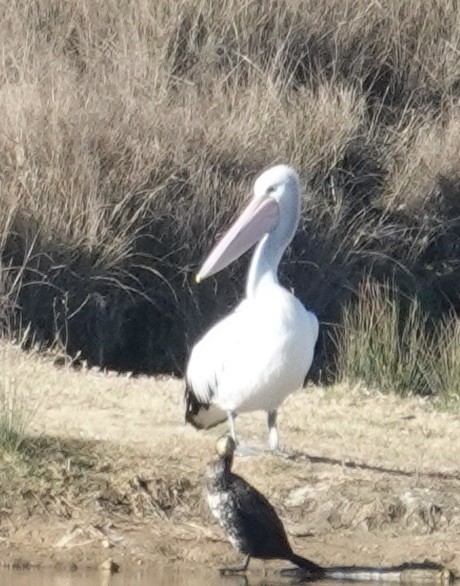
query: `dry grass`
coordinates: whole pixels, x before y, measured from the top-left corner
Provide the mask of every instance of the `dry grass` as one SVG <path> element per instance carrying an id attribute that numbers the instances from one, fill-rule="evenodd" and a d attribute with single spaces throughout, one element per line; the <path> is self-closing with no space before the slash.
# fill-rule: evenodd
<path id="1" fill-rule="evenodd" d="M 35 363 L 33 353 L 25 356 L 18 344 L 2 344 L 0 346 L 0 368 L 1 372 L 0 387 L 0 452 L 13 454 L 21 449 L 25 438 L 29 432 L 30 425 L 40 406 L 40 401 L 31 399 L 31 389 L 35 383 Z M 29 361 L 33 362 L 30 371 L 30 376 L 26 381 L 19 380 L 23 374 L 24 364 Z"/>
<path id="2" fill-rule="evenodd" d="M 458 408 L 460 404 L 460 319 L 446 319 L 440 326 L 439 335 L 436 340 L 436 355 L 437 359 L 430 374 L 434 381 L 435 388 L 439 389 L 439 393 L 442 399 L 448 404 L 455 404 Z"/>
<path id="3" fill-rule="evenodd" d="M 191 274 L 216 235 L 236 209 L 256 172 L 266 165 L 285 160 L 298 167 L 308 188 L 303 224 L 282 270 L 284 279 L 324 321 L 333 323 L 371 265 L 376 278 L 391 275 L 406 293 L 420 295 L 425 309 L 436 314 L 458 305 L 460 144 L 458 131 L 460 9 L 455 1 L 423 0 L 416 2 L 273 0 L 269 2 L 225 0 L 181 0 L 175 3 L 142 1 L 129 5 L 118 0 L 63 3 L 56 0 L 15 1 L 1 7 L 0 120 L 1 241 L 2 249 L 1 293 L 3 321 L 29 325 L 37 341 L 55 341 L 56 335 L 72 354 L 80 351 L 93 363 L 144 370 L 181 370 L 188 345 L 213 318 L 234 302 L 241 289 L 241 264 L 197 291 L 191 285 Z M 325 368 L 326 346 L 319 354 L 317 368 Z M 221 296 L 213 298 L 216 282 Z"/>
<path id="4" fill-rule="evenodd" d="M 212 568 L 234 563 L 239 559 L 212 518 L 203 497 L 204 465 L 212 458 L 216 438 L 226 431 L 226 425 L 204 432 L 183 424 L 183 382 L 169 378 L 131 377 L 63 366 L 59 370 L 44 353 L 26 356 L 19 348 L 2 343 L 8 376 L 16 376 L 17 391 L 29 405 L 40 405 L 39 415 L 30 422 L 19 451 L 0 450 L 0 556 L 2 563 L 56 565 L 61 568 L 95 566 L 109 556 L 121 565 L 122 572 L 141 567 L 150 572 L 166 563 L 185 568 Z M 332 389 L 312 387 L 295 392 L 281 405 L 279 423 L 282 446 L 293 455 L 290 460 L 265 453 L 253 458 L 237 458 L 234 469 L 261 490 L 279 511 L 296 551 L 323 564 L 387 565 L 428 558 L 458 570 L 460 566 L 460 501 L 458 473 L 460 420 L 456 414 L 435 408 L 430 398 L 387 395 L 339 384 Z M 267 443 L 266 414 L 262 412 L 238 416 L 237 429 L 243 442 L 262 447 Z M 253 572 L 262 567 L 255 562 Z"/>
<path id="5" fill-rule="evenodd" d="M 337 330 L 338 358 L 338 370 L 343 379 L 355 382 L 363 381 L 369 387 L 388 392 L 394 391 L 403 396 L 411 393 L 436 396 L 444 403 L 458 408 L 460 396 L 460 363 L 459 359 L 460 337 L 460 321 L 453 315 L 448 316 L 436 323 L 431 323 L 417 300 L 405 299 L 403 304 L 398 298 L 394 288 L 390 284 L 380 285 L 369 280 L 364 282 L 358 293 L 358 302 L 345 308 L 342 326 Z"/>

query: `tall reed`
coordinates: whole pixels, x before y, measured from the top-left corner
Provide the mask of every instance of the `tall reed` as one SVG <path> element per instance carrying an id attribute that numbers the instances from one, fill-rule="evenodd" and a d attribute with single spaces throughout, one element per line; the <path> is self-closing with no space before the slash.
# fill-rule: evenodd
<path id="1" fill-rule="evenodd" d="M 393 391 L 403 396 L 409 394 L 434 395 L 446 402 L 458 402 L 460 385 L 460 362 L 459 358 L 460 336 L 459 321 L 453 314 L 437 322 L 431 321 L 417 299 L 406 299 L 397 294 L 394 284 L 387 283 L 382 285 L 368 278 L 359 288 L 357 302 L 344 308 L 342 325 L 337 329 L 338 359 L 338 369 L 341 378 L 355 382 L 363 382 L 370 387 L 387 392 Z"/>

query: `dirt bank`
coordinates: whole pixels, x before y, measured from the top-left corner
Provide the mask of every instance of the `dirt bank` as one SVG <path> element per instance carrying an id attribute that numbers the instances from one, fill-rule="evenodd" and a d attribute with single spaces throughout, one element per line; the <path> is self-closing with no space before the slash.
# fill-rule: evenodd
<path id="1" fill-rule="evenodd" d="M 208 512 L 202 496 L 201 475 L 206 462 L 211 456 L 215 439 L 226 427 L 202 433 L 183 425 L 182 382 L 171 379 L 131 378 L 54 368 L 44 358 L 21 359 L 17 386 L 35 414 L 31 423 L 33 436 L 24 442 L 20 455 L 2 455 L 0 488 L 0 560 L 2 564 L 78 567 L 95 566 L 110 557 L 123 567 L 145 566 L 166 560 L 179 564 L 217 566 L 237 559 Z M 428 401 L 399 398 L 343 388 L 325 389 L 315 388 L 299 391 L 287 400 L 280 412 L 281 442 L 295 456 L 288 460 L 266 454 L 236 461 L 236 469 L 267 495 L 280 512 L 296 550 L 322 564 L 395 564 L 428 559 L 445 564 L 460 573 L 460 418 L 456 414 L 434 410 Z M 236 424 L 244 439 L 256 445 L 266 440 L 264 414 L 241 416 Z M 256 571 L 262 563 L 253 562 Z"/>

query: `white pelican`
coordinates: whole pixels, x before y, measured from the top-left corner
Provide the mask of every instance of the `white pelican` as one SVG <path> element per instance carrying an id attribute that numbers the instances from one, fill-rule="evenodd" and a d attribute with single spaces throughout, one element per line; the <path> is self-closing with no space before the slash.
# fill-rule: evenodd
<path id="1" fill-rule="evenodd" d="M 186 370 L 186 420 L 199 429 L 210 428 L 228 418 L 230 433 L 237 444 L 234 422 L 237 413 L 265 410 L 268 414 L 269 446 L 274 452 L 280 448 L 276 423 L 278 407 L 289 394 L 301 387 L 311 365 L 319 327 L 317 317 L 305 308 L 299 300 L 279 283 L 277 273 L 279 262 L 286 248 L 294 236 L 300 217 L 300 185 L 297 173 L 288 166 L 280 165 L 271 168 L 261 174 L 255 182 L 251 201 L 222 239 L 212 250 L 196 276 L 197 283 L 222 270 L 258 242 L 251 261 L 247 280 L 245 297 L 235 310 L 212 327 L 193 347 Z"/>

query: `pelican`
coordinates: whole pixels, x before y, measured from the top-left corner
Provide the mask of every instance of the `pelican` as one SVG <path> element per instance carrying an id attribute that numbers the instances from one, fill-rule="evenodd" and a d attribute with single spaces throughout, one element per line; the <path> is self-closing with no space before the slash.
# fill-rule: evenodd
<path id="1" fill-rule="evenodd" d="M 286 397 L 302 385 L 312 362 L 319 326 L 316 316 L 307 310 L 297 298 L 279 283 L 277 272 L 282 255 L 294 236 L 300 217 L 300 184 L 298 174 L 287 165 L 279 165 L 266 170 L 256 179 L 251 200 L 242 213 L 212 250 L 196 275 L 198 283 L 224 269 L 257 243 L 248 272 L 245 297 L 234 311 L 214 325 L 193 347 L 186 370 L 185 419 L 198 429 L 208 429 L 228 419 L 230 433 L 236 444 L 235 417 L 240 413 L 264 410 L 268 413 L 269 450 L 279 451 L 279 440 L 277 428 L 277 410 Z"/>

